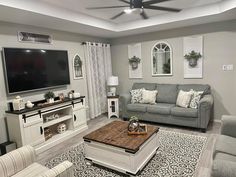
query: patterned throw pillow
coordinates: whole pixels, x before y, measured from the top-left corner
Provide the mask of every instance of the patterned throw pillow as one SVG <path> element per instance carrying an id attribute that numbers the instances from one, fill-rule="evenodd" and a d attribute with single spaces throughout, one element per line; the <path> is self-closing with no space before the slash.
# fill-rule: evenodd
<path id="1" fill-rule="evenodd" d="M 176 105 L 180 107 L 188 108 L 193 94 L 191 91 L 187 92 L 186 92 L 182 90 L 180 90 L 178 94 L 177 101 L 176 100 Z"/>
<path id="2" fill-rule="evenodd" d="M 131 97 L 131 102 L 132 104 L 137 103 L 141 103 L 142 99 L 142 92 L 144 89 L 143 87 L 142 89 L 138 89 L 132 90 L 130 91 Z"/>
<path id="3" fill-rule="evenodd" d="M 198 91 L 190 90 L 193 94 L 192 98 L 190 102 L 190 108 L 192 108 L 197 109 L 202 95 L 203 93 L 203 91 Z"/>

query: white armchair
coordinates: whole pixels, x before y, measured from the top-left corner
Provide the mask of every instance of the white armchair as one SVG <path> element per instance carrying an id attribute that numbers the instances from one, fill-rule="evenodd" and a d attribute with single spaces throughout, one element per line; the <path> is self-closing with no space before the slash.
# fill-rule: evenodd
<path id="1" fill-rule="evenodd" d="M 36 158 L 36 156 L 35 151 L 33 147 L 27 145 L 27 146 L 22 147 L 6 154 L 0 157 L 0 177 L 72 177 L 73 175 L 72 163 L 68 161 L 65 161 L 51 169 L 48 168 L 40 164 L 35 162 Z"/>

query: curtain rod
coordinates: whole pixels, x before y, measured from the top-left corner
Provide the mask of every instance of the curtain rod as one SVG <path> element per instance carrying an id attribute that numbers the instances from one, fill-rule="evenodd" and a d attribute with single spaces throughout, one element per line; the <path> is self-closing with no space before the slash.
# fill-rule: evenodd
<path id="1" fill-rule="evenodd" d="M 91 42 L 91 45 L 96 45 L 97 47 L 99 43 Z M 81 45 L 86 45 L 87 42 L 82 42 Z M 109 44 L 102 44 L 102 46 L 107 46 Z M 110 43 L 109 45 L 111 46 Z"/>

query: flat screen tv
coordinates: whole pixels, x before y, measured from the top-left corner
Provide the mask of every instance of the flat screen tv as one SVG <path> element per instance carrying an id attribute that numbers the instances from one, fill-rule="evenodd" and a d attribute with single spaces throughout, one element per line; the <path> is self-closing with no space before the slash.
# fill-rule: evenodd
<path id="1" fill-rule="evenodd" d="M 37 90 L 62 86 L 70 84 L 69 68 L 68 63 L 68 55 L 67 51 L 57 50 L 34 49 L 16 48 L 3 48 L 3 60 L 5 72 L 5 76 L 7 91 L 9 95 L 19 93 Z"/>

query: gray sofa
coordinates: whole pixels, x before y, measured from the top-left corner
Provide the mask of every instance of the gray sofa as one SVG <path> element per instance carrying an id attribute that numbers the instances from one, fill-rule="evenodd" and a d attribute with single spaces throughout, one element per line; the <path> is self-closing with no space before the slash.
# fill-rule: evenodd
<path id="1" fill-rule="evenodd" d="M 211 90 L 209 85 L 191 84 L 185 84 L 187 85 L 179 84 L 167 84 L 145 83 L 134 83 L 131 89 L 137 89 L 144 88 L 147 90 L 158 90 L 158 94 L 156 102 L 158 103 L 153 105 L 149 104 L 141 104 L 137 103 L 133 104 L 130 103 L 131 98 L 130 93 L 121 94 L 121 99 L 122 117 L 125 119 L 129 118 L 132 116 L 137 116 L 141 120 L 145 121 L 149 121 L 159 123 L 165 123 L 169 124 L 185 126 L 198 128 L 204 131 L 206 130 L 210 119 L 213 106 L 213 98 L 211 94 Z M 193 89 L 197 91 L 204 91 L 203 96 L 200 101 L 198 109 L 186 108 L 182 108 L 175 105 L 179 90 L 190 91 L 188 90 Z"/>
<path id="2" fill-rule="evenodd" d="M 222 116 L 222 125 L 221 134 L 218 138 L 216 142 L 214 151 L 213 156 L 213 161 L 212 172 L 211 176 L 214 177 L 236 177 L 236 126 L 236 116 Z"/>

